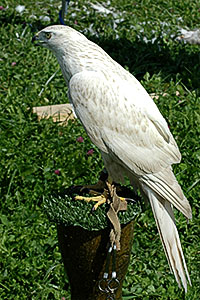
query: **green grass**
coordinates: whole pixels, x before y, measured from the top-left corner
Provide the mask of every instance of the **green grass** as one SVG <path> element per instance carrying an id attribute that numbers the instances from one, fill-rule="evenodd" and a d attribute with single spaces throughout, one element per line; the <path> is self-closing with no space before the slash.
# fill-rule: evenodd
<path id="1" fill-rule="evenodd" d="M 43 197 L 70 185 L 96 181 L 98 172 L 103 167 L 98 151 L 89 141 L 80 124 L 71 123 L 66 127 L 61 127 L 49 120 L 38 121 L 32 110 L 33 106 L 64 103 L 67 101 L 67 89 L 56 60 L 49 51 L 31 45 L 31 39 L 35 32 L 50 24 L 39 19 L 40 15 L 49 15 L 51 24 L 58 24 L 58 12 L 61 1 L 7 1 L 3 0 L 0 4 L 7 9 L 0 11 L 0 31 L 1 35 L 0 66 L 1 79 L 0 88 L 1 99 L 0 104 L 0 195 L 1 219 L 0 228 L 1 237 L 0 244 L 0 299 L 31 299 L 35 300 L 46 299 L 51 300 L 70 299 L 70 292 L 57 243 L 56 224 L 49 222 L 43 203 Z M 186 295 L 178 288 L 174 278 L 170 273 L 150 209 L 142 213 L 135 227 L 135 234 L 130 265 L 123 288 L 123 299 L 151 299 L 190 300 L 199 299 L 200 266 L 199 257 L 200 251 L 199 182 L 200 174 L 199 170 L 200 156 L 199 142 L 200 132 L 200 107 L 199 102 L 200 52 L 198 46 L 179 43 L 174 39 L 181 27 L 193 29 L 199 27 L 199 1 L 148 1 L 112 0 L 109 6 L 107 2 L 99 1 L 116 15 L 99 13 L 92 8 L 89 1 L 71 2 L 66 20 L 67 24 L 82 32 L 103 47 L 109 54 L 138 78 L 143 84 L 149 93 L 160 95 L 156 103 L 167 120 L 180 148 L 183 158 L 181 163 L 174 168 L 177 177 L 192 206 L 193 219 L 188 225 L 182 215 L 176 214 L 177 224 L 193 285 Z M 16 13 L 15 8 L 17 4 L 25 5 L 26 9 L 22 14 Z M 45 83 L 56 70 L 59 70 L 50 83 L 45 87 Z M 80 136 L 84 136 L 84 143 L 79 143 L 75 140 Z M 91 157 L 86 154 L 91 147 L 95 150 Z M 60 177 L 54 173 L 56 169 L 60 169 Z M 44 91 L 38 96 L 44 86 Z"/>

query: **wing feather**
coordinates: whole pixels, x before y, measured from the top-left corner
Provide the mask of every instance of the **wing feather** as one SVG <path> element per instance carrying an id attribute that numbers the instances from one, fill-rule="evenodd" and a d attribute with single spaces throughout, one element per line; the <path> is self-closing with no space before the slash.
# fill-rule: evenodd
<path id="1" fill-rule="evenodd" d="M 73 76 L 69 84 L 69 89 L 70 97 L 77 115 L 81 121 L 93 143 L 102 151 L 106 153 L 111 153 L 114 155 L 133 172 L 137 175 L 159 172 L 163 168 L 180 161 L 180 153 L 174 139 L 169 130 L 166 122 L 153 102 L 139 82 L 133 81 L 131 85 L 129 81 L 120 80 L 122 79 L 113 74 L 112 79 L 108 78 L 102 72 L 84 71 Z"/>

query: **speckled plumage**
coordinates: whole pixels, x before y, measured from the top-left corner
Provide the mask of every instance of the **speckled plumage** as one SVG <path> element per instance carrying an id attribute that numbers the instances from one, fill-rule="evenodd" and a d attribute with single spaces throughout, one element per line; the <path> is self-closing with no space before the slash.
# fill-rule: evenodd
<path id="1" fill-rule="evenodd" d="M 75 112 L 81 121 L 88 135 L 92 141 L 100 150 L 107 170 L 115 182 L 123 181 L 124 176 L 128 177 L 132 183 L 140 189 L 143 195 L 149 199 L 154 215 L 163 246 L 171 269 L 174 273 L 176 279 L 180 287 L 181 281 L 187 292 L 187 278 L 190 284 L 190 280 L 175 223 L 172 207 L 173 205 L 189 219 L 192 217 L 189 202 L 185 197 L 171 169 L 172 164 L 180 162 L 181 156 L 176 143 L 170 131 L 166 122 L 151 98 L 142 86 L 136 79 L 109 56 L 101 48 L 73 29 L 66 26 L 50 26 L 39 32 L 36 38 L 43 46 L 52 50 L 58 60 L 64 77 L 69 87 L 69 97 L 74 107 Z M 47 39 L 46 35 L 51 33 L 51 37 Z"/>

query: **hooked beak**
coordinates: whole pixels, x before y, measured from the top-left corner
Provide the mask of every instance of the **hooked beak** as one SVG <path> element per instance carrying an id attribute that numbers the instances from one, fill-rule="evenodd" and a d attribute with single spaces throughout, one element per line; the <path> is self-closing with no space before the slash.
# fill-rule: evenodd
<path id="1" fill-rule="evenodd" d="M 32 43 L 34 43 L 37 39 L 38 41 L 39 34 L 38 36 L 38 32 L 32 39 Z"/>
<path id="2" fill-rule="evenodd" d="M 33 36 L 32 40 L 32 44 L 33 42 L 35 46 L 40 46 L 45 43 L 43 42 L 45 41 L 41 41 L 39 37 L 39 36 L 38 32 L 35 36 Z M 34 42 L 39 41 L 36 43 Z"/>

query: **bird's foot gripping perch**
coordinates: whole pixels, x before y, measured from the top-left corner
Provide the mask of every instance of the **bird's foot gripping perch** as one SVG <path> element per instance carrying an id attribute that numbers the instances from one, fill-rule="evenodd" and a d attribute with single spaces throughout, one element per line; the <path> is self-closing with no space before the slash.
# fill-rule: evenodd
<path id="1" fill-rule="evenodd" d="M 96 194 L 98 193 L 92 190 L 88 192 L 90 193 L 94 193 L 94 197 L 78 196 L 77 196 L 73 199 L 78 200 L 82 200 L 88 202 L 93 201 L 97 202 L 93 207 L 93 211 L 94 211 L 101 205 L 107 202 L 107 191 L 105 190 L 102 194 L 98 195 L 95 196 L 95 193 Z"/>
<path id="2" fill-rule="evenodd" d="M 110 206 L 107 212 L 107 216 L 111 224 L 112 228 L 110 232 L 110 241 L 112 248 L 115 244 L 117 250 L 120 250 L 120 244 L 121 228 L 117 213 L 123 210 L 123 211 L 127 210 L 127 200 L 131 200 L 129 198 L 119 197 L 117 194 L 118 191 L 123 192 L 120 186 L 113 183 L 111 178 L 105 172 L 101 172 L 100 179 L 96 185 L 90 186 L 81 187 L 80 192 L 86 189 L 89 190 L 88 193 L 93 195 L 92 197 L 78 196 L 75 197 L 75 200 L 83 200 L 88 202 L 95 201 L 96 203 L 93 208 L 95 211 L 101 204 L 106 203 Z"/>
<path id="3" fill-rule="evenodd" d="M 84 192 L 85 191 L 89 193 L 89 194 L 94 196 L 88 197 L 80 195 L 79 195 L 74 198 L 76 200 L 82 200 L 88 202 L 94 201 L 96 203 L 93 208 L 93 212 L 94 211 L 101 205 L 105 203 L 109 204 L 113 202 L 114 197 L 118 197 L 120 201 L 124 201 L 125 203 L 126 198 L 116 196 L 116 189 L 115 184 L 112 183 L 112 179 L 108 176 L 106 172 L 102 171 L 100 177 L 99 181 L 94 185 L 89 185 L 81 187 L 80 192 Z"/>

